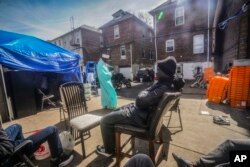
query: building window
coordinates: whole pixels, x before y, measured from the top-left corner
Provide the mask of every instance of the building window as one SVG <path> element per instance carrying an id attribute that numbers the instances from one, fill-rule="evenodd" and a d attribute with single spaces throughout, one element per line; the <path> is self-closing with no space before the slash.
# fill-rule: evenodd
<path id="1" fill-rule="evenodd" d="M 146 58 L 145 49 L 143 48 L 142 47 L 141 52 L 142 58 Z"/>
<path id="2" fill-rule="evenodd" d="M 150 42 L 153 42 L 153 35 L 150 31 L 149 35 L 150 39 Z"/>
<path id="3" fill-rule="evenodd" d="M 176 26 L 183 25 L 185 21 L 184 12 L 184 7 L 179 7 L 175 9 L 175 24 Z"/>
<path id="4" fill-rule="evenodd" d="M 79 38 L 78 37 L 76 43 L 79 44 L 80 44 Z"/>
<path id="5" fill-rule="evenodd" d="M 57 42 L 55 40 L 54 44 L 57 45 Z"/>
<path id="6" fill-rule="evenodd" d="M 195 54 L 204 53 L 204 34 L 199 34 L 201 35 L 197 35 L 193 36 L 193 53 Z"/>
<path id="7" fill-rule="evenodd" d="M 66 44 L 66 40 L 63 40 L 63 45 L 65 48 Z"/>
<path id="8" fill-rule="evenodd" d="M 115 25 L 114 28 L 114 39 L 116 39 L 120 38 L 119 27 L 119 25 Z"/>
<path id="9" fill-rule="evenodd" d="M 103 47 L 104 46 L 103 43 L 104 45 L 103 41 L 103 37 L 101 36 L 99 37 L 100 41 L 100 46 Z"/>
<path id="10" fill-rule="evenodd" d="M 121 59 L 126 59 L 126 49 L 125 45 L 121 45 L 123 46 L 120 46 L 120 49 Z"/>
<path id="11" fill-rule="evenodd" d="M 150 49 L 149 54 L 150 58 L 149 56 L 150 60 L 153 60 L 153 51 L 154 50 Z"/>
<path id="12" fill-rule="evenodd" d="M 174 50 L 174 39 L 169 39 L 171 40 L 166 40 L 166 52 L 173 52 Z"/>
<path id="13" fill-rule="evenodd" d="M 109 59 L 111 60 L 111 52 L 110 48 L 107 48 L 107 55 L 109 55 Z"/>
<path id="14" fill-rule="evenodd" d="M 61 40 L 59 40 L 59 46 L 61 46 Z"/>

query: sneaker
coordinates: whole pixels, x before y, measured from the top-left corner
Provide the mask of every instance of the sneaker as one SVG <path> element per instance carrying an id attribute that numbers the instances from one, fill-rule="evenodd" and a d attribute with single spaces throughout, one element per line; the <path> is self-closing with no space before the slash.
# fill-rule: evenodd
<path id="1" fill-rule="evenodd" d="M 192 165 L 190 162 L 185 160 L 176 154 L 174 153 L 172 153 L 172 154 L 178 165 L 178 167 L 191 167 Z"/>
<path id="2" fill-rule="evenodd" d="M 106 157 L 111 157 L 115 154 L 106 153 L 105 150 L 104 146 L 98 145 L 96 149 L 97 154 L 102 155 Z"/>
<path id="3" fill-rule="evenodd" d="M 73 160 L 74 156 L 72 154 L 68 154 L 62 153 L 59 158 L 53 160 L 52 158 L 51 161 L 51 167 L 63 167 L 67 165 Z"/>
<path id="4" fill-rule="evenodd" d="M 214 116 L 213 118 L 213 122 L 220 125 L 230 125 L 230 120 L 226 117 L 228 116 Z"/>

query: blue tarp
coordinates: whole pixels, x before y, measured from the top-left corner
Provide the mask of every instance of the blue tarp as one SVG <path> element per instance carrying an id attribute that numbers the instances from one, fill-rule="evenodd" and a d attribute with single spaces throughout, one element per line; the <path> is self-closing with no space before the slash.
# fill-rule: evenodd
<path id="1" fill-rule="evenodd" d="M 77 74 L 81 79 L 80 70 L 80 61 L 82 57 L 78 54 L 64 49 L 53 44 L 49 42 L 44 41 L 35 37 L 4 31 L 0 30 L 0 64 L 10 68 L 21 70 L 43 72 L 72 73 Z"/>

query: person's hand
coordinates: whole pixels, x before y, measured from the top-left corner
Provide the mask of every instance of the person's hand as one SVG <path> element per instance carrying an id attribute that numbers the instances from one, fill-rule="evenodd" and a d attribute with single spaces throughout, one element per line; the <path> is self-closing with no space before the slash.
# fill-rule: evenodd
<path id="1" fill-rule="evenodd" d="M 148 91 L 141 91 L 138 96 L 139 97 L 144 97 L 148 95 Z"/>

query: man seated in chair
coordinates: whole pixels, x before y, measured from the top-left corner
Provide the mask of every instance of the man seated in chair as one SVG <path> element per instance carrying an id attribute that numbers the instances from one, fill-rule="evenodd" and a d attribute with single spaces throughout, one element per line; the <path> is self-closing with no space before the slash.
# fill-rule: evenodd
<path id="1" fill-rule="evenodd" d="M 26 149 L 25 148 L 25 153 L 27 156 L 31 156 L 39 147 L 40 145 L 46 141 L 48 141 L 49 147 L 50 147 L 51 157 L 51 166 L 56 167 L 58 166 L 61 167 L 68 165 L 73 159 L 73 155 L 71 154 L 65 154 L 63 151 L 62 145 L 59 137 L 57 128 L 54 126 L 50 126 L 41 130 L 41 131 L 26 138 L 24 138 L 21 125 L 17 124 L 13 124 L 5 129 L 0 128 L 0 161 L 4 160 L 6 158 L 11 155 L 14 150 L 14 147 L 20 144 L 26 140 L 30 140 L 34 143 Z M 15 162 L 9 162 L 11 164 Z M 8 165 L 11 166 L 13 165 Z"/>
<path id="2" fill-rule="evenodd" d="M 155 110 L 158 104 L 163 96 L 165 92 L 170 92 L 180 91 L 185 84 L 184 80 L 176 76 L 176 61 L 174 57 L 167 57 L 167 58 L 158 62 L 158 66 L 157 71 L 158 81 L 154 84 L 148 88 L 141 92 L 139 94 L 136 99 L 135 104 L 130 104 L 112 112 L 103 117 L 100 124 L 103 140 L 104 146 L 97 146 L 97 153 L 108 157 L 115 154 L 115 131 L 114 126 L 117 124 L 123 124 L 130 125 L 142 128 L 148 128 L 151 113 Z"/>

